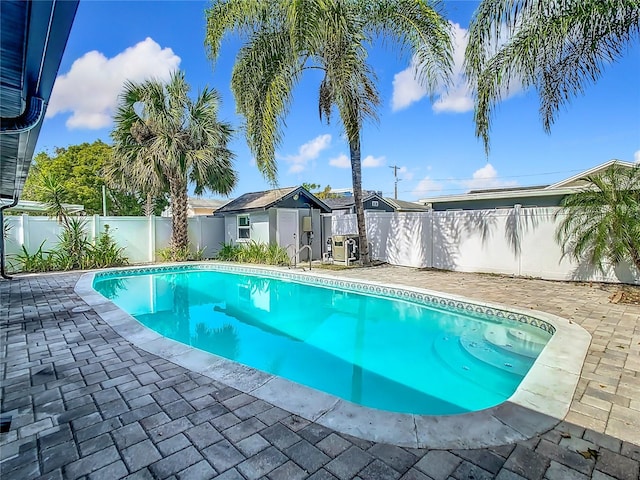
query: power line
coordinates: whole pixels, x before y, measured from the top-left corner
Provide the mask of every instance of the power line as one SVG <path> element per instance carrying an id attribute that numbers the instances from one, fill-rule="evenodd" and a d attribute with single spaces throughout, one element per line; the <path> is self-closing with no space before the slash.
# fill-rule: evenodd
<path id="1" fill-rule="evenodd" d="M 537 177 L 536 176 L 552 175 L 564 173 L 568 173 L 581 172 L 585 169 L 574 169 L 572 170 L 558 171 L 528 174 L 514 175 L 508 175 L 504 176 L 492 177 L 492 179 L 497 180 L 512 178 Z M 444 178 L 430 178 L 430 180 L 435 181 L 444 181 L 457 182 L 475 180 L 479 180 L 472 177 L 462 178 L 446 177 Z"/>

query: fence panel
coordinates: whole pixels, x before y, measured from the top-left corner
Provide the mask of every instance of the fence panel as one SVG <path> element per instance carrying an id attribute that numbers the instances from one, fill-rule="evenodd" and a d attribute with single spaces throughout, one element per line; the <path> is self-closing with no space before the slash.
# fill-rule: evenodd
<path id="1" fill-rule="evenodd" d="M 481 271 L 495 273 L 517 274 L 519 249 L 516 213 L 514 209 L 433 212 L 434 218 L 433 236 L 434 248 L 433 267 L 460 271 Z"/>
<path id="2" fill-rule="evenodd" d="M 580 263 L 562 255 L 562 248 L 554 238 L 558 222 L 555 208 L 522 208 L 517 206 L 512 209 L 410 213 L 367 212 L 365 217 L 371 257 L 397 265 L 417 267 L 432 267 L 450 270 L 499 273 L 560 280 L 604 281 L 640 284 L 640 273 L 632 265 L 620 265 L 603 273 L 584 262 Z M 114 237 L 132 263 L 154 262 L 156 251 L 168 247 L 171 234 L 171 218 L 153 217 L 103 217 L 96 216 L 86 218 L 88 232 L 91 238 L 107 224 Z M 35 252 L 43 241 L 45 251 L 56 247 L 62 227 L 53 219 L 23 215 L 4 217 L 9 227 L 6 250 L 9 259 L 22 251 L 23 244 L 30 254 Z M 188 220 L 190 241 L 193 248 L 205 248 L 204 258 L 214 257 L 225 237 L 225 219 L 214 217 L 193 217 Z M 323 216 L 322 240 L 324 245 L 328 236 L 357 233 L 356 215 Z"/>
<path id="3" fill-rule="evenodd" d="M 124 248 L 124 253 L 129 259 L 130 263 L 143 263 L 156 261 L 156 252 L 169 246 L 171 234 L 171 218 L 159 217 L 104 217 L 96 215 L 91 217 L 82 217 L 88 238 L 92 240 L 104 230 L 105 225 L 109 225 L 109 232 L 119 246 Z M 63 227 L 55 220 L 45 217 L 23 215 L 19 216 L 6 216 L 5 221 L 9 227 L 8 236 L 5 242 L 7 258 L 10 260 L 22 252 L 22 244 L 31 255 L 44 243 L 43 250 L 49 251 L 57 247 Z M 193 249 L 204 249 L 204 258 L 212 258 L 217 253 L 224 238 L 224 219 L 213 217 L 193 217 L 188 219 L 189 241 Z"/>
<path id="4" fill-rule="evenodd" d="M 633 266 L 624 264 L 602 273 L 586 262 L 576 262 L 562 255 L 562 249 L 554 237 L 559 220 L 555 216 L 556 208 L 525 208 L 517 206 L 512 209 L 501 209 L 466 211 L 434 211 L 422 213 L 402 213 L 366 212 L 367 232 L 370 244 L 371 258 L 397 265 L 420 267 L 433 267 L 447 270 L 492 273 L 538 277 L 543 279 L 619 282 L 640 284 L 640 273 Z M 331 234 L 357 233 L 355 214 L 331 216 Z"/>

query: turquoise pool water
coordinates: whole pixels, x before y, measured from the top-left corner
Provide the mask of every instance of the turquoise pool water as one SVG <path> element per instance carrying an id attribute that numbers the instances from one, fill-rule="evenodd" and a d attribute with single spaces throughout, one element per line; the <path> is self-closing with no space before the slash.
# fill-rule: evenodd
<path id="1" fill-rule="evenodd" d="M 483 316 L 453 308 L 428 306 L 404 299 L 378 297 L 363 293 L 246 274 L 204 270 L 183 271 L 142 273 L 96 276 L 93 287 L 151 329 L 169 338 L 366 406 L 390 411 L 432 415 L 455 414 L 483 409 L 499 404 L 511 396 L 552 334 L 534 326 L 503 318 Z"/>

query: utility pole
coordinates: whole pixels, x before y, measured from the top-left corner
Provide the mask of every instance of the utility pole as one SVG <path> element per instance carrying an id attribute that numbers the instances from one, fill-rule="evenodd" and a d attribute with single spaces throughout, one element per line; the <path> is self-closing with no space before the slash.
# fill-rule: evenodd
<path id="1" fill-rule="evenodd" d="M 388 167 L 394 169 L 394 199 L 397 200 L 398 198 L 398 183 L 399 179 L 398 178 L 397 173 L 400 167 L 396 165 Z"/>

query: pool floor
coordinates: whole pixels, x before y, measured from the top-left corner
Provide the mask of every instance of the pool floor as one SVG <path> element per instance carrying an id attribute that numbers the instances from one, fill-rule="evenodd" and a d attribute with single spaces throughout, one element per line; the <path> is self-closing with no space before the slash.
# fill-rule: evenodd
<path id="1" fill-rule="evenodd" d="M 531 325 L 496 318 L 492 321 L 440 307 L 428 307 L 405 300 L 382 298 L 356 292 L 326 288 L 269 278 L 212 271 L 190 271 L 98 277 L 93 286 L 146 326 L 165 337 L 368 407 L 397 412 L 433 415 L 457 414 L 480 410 L 502 403 L 512 395 L 552 335 Z"/>

